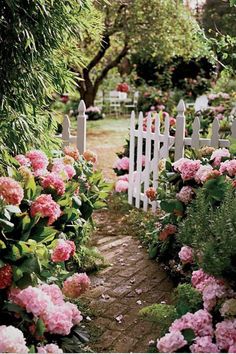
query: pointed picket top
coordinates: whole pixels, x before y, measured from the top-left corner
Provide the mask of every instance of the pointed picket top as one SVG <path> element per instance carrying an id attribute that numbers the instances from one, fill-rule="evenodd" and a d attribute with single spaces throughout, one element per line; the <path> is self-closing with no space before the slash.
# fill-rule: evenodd
<path id="1" fill-rule="evenodd" d="M 81 100 L 79 104 L 78 109 L 79 115 L 81 115 L 85 114 L 86 108 L 86 106 L 84 100 Z"/>
<path id="2" fill-rule="evenodd" d="M 219 134 L 220 124 L 218 119 L 216 118 L 215 118 L 212 125 L 212 133 L 211 142 L 211 146 L 217 148 L 219 145 Z"/>
<path id="3" fill-rule="evenodd" d="M 181 99 L 178 104 L 177 107 L 177 112 L 179 113 L 183 113 L 187 110 L 186 109 L 185 103 L 183 99 Z"/>
<path id="4" fill-rule="evenodd" d="M 152 114 L 153 113 L 149 112 L 147 118 L 147 132 L 151 132 L 152 120 Z"/>
<path id="5" fill-rule="evenodd" d="M 62 125 L 63 129 L 63 130 L 68 131 L 69 131 L 70 127 L 71 123 L 70 125 L 70 120 L 68 115 L 65 115 L 63 121 Z"/>
<path id="6" fill-rule="evenodd" d="M 195 117 L 192 127 L 193 131 L 191 139 L 191 146 L 192 148 L 196 148 L 196 149 L 200 147 L 200 121 L 199 117 Z"/>
<path id="7" fill-rule="evenodd" d="M 139 128 L 138 126 L 139 130 L 143 131 L 143 112 L 140 112 L 139 115 L 138 120 Z"/>
<path id="8" fill-rule="evenodd" d="M 235 119 L 232 123 L 231 129 L 232 137 L 232 138 L 236 139 L 236 121 Z"/>

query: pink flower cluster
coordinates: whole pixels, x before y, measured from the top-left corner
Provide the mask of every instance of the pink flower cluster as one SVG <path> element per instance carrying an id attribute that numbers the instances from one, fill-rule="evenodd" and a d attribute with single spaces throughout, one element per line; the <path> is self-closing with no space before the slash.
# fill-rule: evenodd
<path id="1" fill-rule="evenodd" d="M 88 277 L 85 273 L 76 273 L 65 280 L 63 284 L 63 292 L 66 297 L 74 299 L 78 298 L 81 294 L 88 290 L 88 289 L 90 285 L 90 281 Z"/>
<path id="2" fill-rule="evenodd" d="M 65 156 L 66 155 L 71 157 L 75 160 L 78 160 L 80 155 L 79 154 L 79 150 L 74 146 L 66 146 L 64 149 Z"/>
<path id="3" fill-rule="evenodd" d="M 192 248 L 187 246 L 183 246 L 178 254 L 180 259 L 182 262 L 183 263 L 187 264 L 188 263 L 193 263 L 193 252 Z"/>
<path id="4" fill-rule="evenodd" d="M 51 258 L 53 262 L 61 262 L 66 261 L 75 254 L 76 246 L 75 248 L 75 243 L 72 241 L 60 239 L 57 242 L 57 244 L 53 251 Z"/>
<path id="5" fill-rule="evenodd" d="M 236 346 L 236 319 L 232 319 L 234 320 L 225 320 L 221 322 L 216 324 L 216 328 L 215 332 L 216 342 L 218 346 L 221 350 L 228 350 L 228 352 L 235 352 Z"/>
<path id="6" fill-rule="evenodd" d="M 10 177 L 0 177 L 0 196 L 7 204 L 18 205 L 20 204 L 24 196 L 24 193 L 23 189 L 19 183 Z"/>
<path id="7" fill-rule="evenodd" d="M 203 337 L 196 337 L 193 344 L 190 347 L 190 349 L 192 353 L 218 353 L 219 351 L 219 350 L 216 344 L 212 343 L 212 337 L 210 336 L 205 336 Z"/>
<path id="8" fill-rule="evenodd" d="M 184 338 L 184 337 L 180 331 L 174 331 L 176 332 L 167 333 L 165 336 L 158 340 L 157 345 L 158 351 L 162 353 L 174 353 L 179 349 L 183 348 L 186 344 L 187 346 L 187 342 Z"/>
<path id="9" fill-rule="evenodd" d="M 231 177 L 232 177 L 236 176 L 236 159 L 232 159 L 234 160 L 228 160 L 224 162 L 223 161 L 220 165 L 220 173 L 226 173 Z"/>
<path id="10" fill-rule="evenodd" d="M 48 344 L 44 346 L 37 347 L 37 353 L 42 354 L 63 354 L 62 348 L 61 350 L 56 344 Z"/>
<path id="11" fill-rule="evenodd" d="M 30 162 L 30 164 L 34 172 L 34 175 L 37 176 L 41 176 L 47 173 L 47 167 L 49 162 L 47 157 L 46 154 L 39 150 L 33 150 L 28 152 L 27 152 L 25 156 Z"/>
<path id="12" fill-rule="evenodd" d="M 51 195 L 49 194 L 43 194 L 36 198 L 36 199 L 32 204 L 30 208 L 30 213 L 32 217 L 36 216 L 36 214 L 38 214 L 43 218 L 49 217 L 48 218 L 48 225 L 50 225 L 54 223 L 61 215 L 61 213 L 60 206 L 53 200 Z"/>
<path id="13" fill-rule="evenodd" d="M 51 189 L 55 190 L 58 195 L 63 195 L 65 192 L 65 184 L 62 178 L 57 174 L 53 172 L 51 173 L 50 173 L 44 177 L 42 179 L 41 183 L 43 188 L 46 189 Z"/>
<path id="14" fill-rule="evenodd" d="M 209 311 L 213 309 L 217 302 L 217 299 L 221 299 L 227 295 L 228 290 L 223 281 L 216 278 L 207 274 L 201 269 L 198 270 L 193 272 L 192 275 L 192 285 L 198 290 L 202 293 L 203 300 L 204 304 L 204 308 L 208 310 Z"/>
<path id="15" fill-rule="evenodd" d="M 210 158 L 211 161 L 213 161 L 213 166 L 219 166 L 221 162 L 222 158 L 229 158 L 230 156 L 230 151 L 225 148 L 221 148 L 223 149 L 218 149 L 213 152 Z"/>
<path id="16" fill-rule="evenodd" d="M 196 172 L 195 179 L 197 183 L 204 183 L 207 179 L 210 173 L 211 174 L 213 170 L 213 169 L 211 165 L 201 165 L 198 171 Z"/>
<path id="17" fill-rule="evenodd" d="M 118 193 L 126 192 L 128 190 L 129 184 L 128 180 L 122 179 L 118 179 L 118 180 L 115 185 L 115 191 Z"/>
<path id="18" fill-rule="evenodd" d="M 118 170 L 121 171 L 119 170 L 123 170 L 128 171 L 129 169 L 129 158 L 124 156 L 125 157 L 120 158 L 122 159 L 117 159 L 117 160 L 114 165 L 113 167 Z"/>
<path id="19" fill-rule="evenodd" d="M 191 329 L 194 331 L 195 335 L 200 337 L 209 336 L 213 336 L 212 317 L 206 310 L 198 310 L 197 312 L 193 313 L 188 312 L 180 318 L 174 321 L 172 324 L 169 329 L 170 332 L 177 331 L 181 331 L 185 329 Z"/>
<path id="20" fill-rule="evenodd" d="M 25 339 L 22 332 L 18 329 L 12 326 L 7 326 L 3 325 L 1 326 L 0 327 L 0 353 L 19 353 L 23 354 L 28 353 L 29 349 L 27 348 Z"/>
<path id="21" fill-rule="evenodd" d="M 32 313 L 36 317 L 42 319 L 45 325 L 47 331 L 53 334 L 68 335 L 70 332 L 72 327 L 77 324 L 81 322 L 82 318 L 81 314 L 77 307 L 73 304 L 69 302 L 65 302 L 63 299 L 63 295 L 60 289 L 55 285 L 50 285 L 44 284 L 36 288 L 31 286 L 22 290 L 18 290 L 13 292 L 9 297 L 13 302 L 24 308 L 28 313 Z"/>
<path id="22" fill-rule="evenodd" d="M 73 166 L 69 164 L 65 164 L 63 160 L 64 159 L 57 159 L 54 163 L 52 167 L 52 172 L 59 175 L 63 180 L 69 180 L 73 178 L 76 174 L 76 172 Z"/>
<path id="23" fill-rule="evenodd" d="M 194 179 L 196 174 L 200 167 L 200 160 L 192 160 L 185 158 L 181 158 L 180 160 L 176 161 L 173 165 L 175 170 L 181 173 L 181 178 L 185 181 L 189 180 Z"/>
<path id="24" fill-rule="evenodd" d="M 181 188 L 180 192 L 176 194 L 177 199 L 184 203 L 185 204 L 187 204 L 192 200 L 194 193 L 193 189 L 189 186 L 185 186 Z"/>
<path id="25" fill-rule="evenodd" d="M 30 160 L 26 157 L 25 156 L 25 155 L 20 154 L 16 156 L 15 157 L 15 158 L 21 166 L 30 166 Z"/>

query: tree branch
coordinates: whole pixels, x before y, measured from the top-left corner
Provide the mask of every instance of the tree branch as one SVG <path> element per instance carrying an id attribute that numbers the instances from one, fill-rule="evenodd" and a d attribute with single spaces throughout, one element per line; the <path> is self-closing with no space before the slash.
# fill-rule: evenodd
<path id="1" fill-rule="evenodd" d="M 96 79 L 94 83 L 94 85 L 95 91 L 99 86 L 100 84 L 107 75 L 110 70 L 118 65 L 122 59 L 123 58 L 125 57 L 129 50 L 129 46 L 127 42 L 124 45 L 123 49 L 121 51 L 114 60 L 109 63 L 102 71 L 101 73 Z"/>
<path id="2" fill-rule="evenodd" d="M 90 62 L 87 66 L 86 68 L 87 72 L 90 72 L 92 68 L 94 68 L 100 61 L 104 56 L 107 50 L 110 46 L 110 34 L 109 36 L 106 32 L 103 36 L 101 44 L 101 46 L 98 52 L 95 56 Z"/>

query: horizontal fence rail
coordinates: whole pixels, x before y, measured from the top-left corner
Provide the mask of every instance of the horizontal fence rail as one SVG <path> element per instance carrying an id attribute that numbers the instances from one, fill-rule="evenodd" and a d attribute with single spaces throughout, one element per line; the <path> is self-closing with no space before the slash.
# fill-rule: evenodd
<path id="1" fill-rule="evenodd" d="M 221 147 L 229 147 L 230 143 L 229 139 L 220 139 L 220 125 L 218 119 L 215 118 L 212 124 L 212 132 L 210 138 L 202 138 L 200 135 L 201 126 L 199 117 L 195 117 L 193 124 L 192 123 L 193 132 L 191 137 L 186 137 L 186 123 L 185 112 L 186 110 L 184 101 L 180 100 L 177 109 L 175 137 L 170 135 L 170 119 L 167 115 L 164 122 L 164 131 L 160 132 L 160 114 L 154 115 L 155 124 L 155 128 L 153 132 L 153 117 L 150 112 L 145 119 L 142 112 L 139 113 L 137 124 L 136 117 L 134 112 L 132 112 L 130 122 L 130 151 L 129 158 L 130 162 L 129 175 L 128 202 L 138 208 L 142 208 L 147 212 L 149 205 L 155 213 L 159 202 L 151 202 L 144 192 L 152 185 L 156 190 L 158 186 L 159 164 L 162 159 L 167 159 L 170 155 L 171 150 L 174 154 L 174 161 L 184 157 L 185 147 L 191 147 L 197 149 L 204 146 L 211 146 L 216 148 Z M 231 130 L 231 136 L 236 139 L 236 120 L 233 120 Z M 145 122 L 145 131 L 144 129 Z"/>

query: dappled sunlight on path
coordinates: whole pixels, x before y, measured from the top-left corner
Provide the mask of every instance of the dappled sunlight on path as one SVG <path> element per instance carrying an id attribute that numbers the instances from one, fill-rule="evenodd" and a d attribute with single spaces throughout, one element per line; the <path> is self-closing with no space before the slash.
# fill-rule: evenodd
<path id="1" fill-rule="evenodd" d="M 98 157 L 98 168 L 103 170 L 104 176 L 110 180 L 114 180 L 115 175 L 112 169 L 113 164 L 116 159 L 116 153 L 121 149 L 125 142 L 125 140 L 129 134 L 129 118 L 115 119 L 106 119 L 98 121 L 88 121 L 87 148 L 92 150 L 97 153 Z"/>
<path id="2" fill-rule="evenodd" d="M 164 301 L 168 303 L 173 286 L 167 275 L 156 262 L 149 259 L 146 251 L 126 224 L 125 220 L 128 212 L 118 207 L 110 207 L 108 202 L 108 208 L 96 213 L 95 220 L 97 227 L 94 233 L 92 242 L 104 257 L 108 267 L 91 276 L 92 289 L 83 297 L 91 308 L 94 315 L 92 323 L 96 328 L 95 332 L 99 333 L 95 342 L 91 345 L 93 350 L 99 352 L 147 352 L 149 340 L 156 340 L 158 336 L 157 325 L 143 320 L 139 315 L 140 309 L 146 306 Z M 98 167 L 103 170 L 105 177 L 111 180 L 116 176 L 111 169 L 116 157 L 115 153 L 124 145 L 125 139 L 128 135 L 129 119 L 124 120 L 108 120 L 97 122 L 89 122 L 88 137 L 88 148 L 98 153 L 99 163 Z"/>

